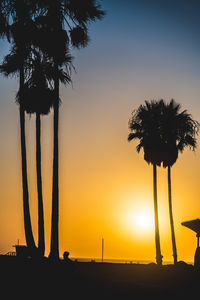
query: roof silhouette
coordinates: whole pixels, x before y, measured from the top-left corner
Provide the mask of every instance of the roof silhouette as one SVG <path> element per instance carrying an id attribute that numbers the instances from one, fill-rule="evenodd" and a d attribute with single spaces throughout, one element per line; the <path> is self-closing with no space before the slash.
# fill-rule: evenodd
<path id="1" fill-rule="evenodd" d="M 198 236 L 200 236 L 200 219 L 198 218 L 193 220 L 182 222 L 181 224 L 186 227 L 192 230 L 197 233 Z"/>

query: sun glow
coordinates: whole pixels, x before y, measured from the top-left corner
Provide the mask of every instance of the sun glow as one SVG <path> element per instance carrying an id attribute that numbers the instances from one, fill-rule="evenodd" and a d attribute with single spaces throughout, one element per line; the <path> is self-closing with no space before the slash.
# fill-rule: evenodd
<path id="1" fill-rule="evenodd" d="M 152 218 L 151 214 L 147 211 L 142 211 L 144 212 L 137 212 L 139 213 L 135 215 L 135 223 L 139 230 L 149 231 L 147 230 L 152 229 Z"/>
<path id="2" fill-rule="evenodd" d="M 151 239 L 153 234 L 154 234 L 155 229 L 154 218 L 154 212 L 153 205 L 151 199 L 149 200 L 150 196 L 149 198 L 148 195 L 139 196 L 138 195 L 134 196 L 125 198 L 129 200 L 127 200 L 123 202 L 123 208 L 121 205 L 119 210 L 116 215 L 118 216 L 121 215 L 121 220 L 120 224 L 121 230 L 123 231 L 123 235 L 126 231 L 128 235 L 132 237 L 141 239 L 145 237 Z M 118 217 L 117 220 L 119 221 Z"/>

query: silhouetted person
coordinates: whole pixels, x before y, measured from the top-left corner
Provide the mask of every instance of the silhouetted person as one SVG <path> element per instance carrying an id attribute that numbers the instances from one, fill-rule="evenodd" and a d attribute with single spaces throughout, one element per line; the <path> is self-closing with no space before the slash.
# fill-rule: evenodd
<path id="1" fill-rule="evenodd" d="M 70 259 L 69 258 L 69 252 L 67 251 L 66 250 L 63 254 L 63 258 L 65 262 L 66 262 L 68 263 L 73 261 Z"/>

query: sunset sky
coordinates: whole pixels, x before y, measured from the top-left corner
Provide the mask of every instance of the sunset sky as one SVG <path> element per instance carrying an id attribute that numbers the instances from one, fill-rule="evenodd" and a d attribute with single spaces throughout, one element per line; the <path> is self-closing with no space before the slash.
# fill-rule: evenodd
<path id="1" fill-rule="evenodd" d="M 103 20 L 90 25 L 89 29 L 91 40 L 89 45 L 85 49 L 72 51 L 74 58 L 73 86 L 62 87 L 61 91 L 62 105 L 60 109 L 60 220 L 59 228 L 60 244 L 60 257 L 65 250 L 69 251 L 71 257 L 80 257 L 97 258 L 101 257 L 101 238 L 105 241 L 104 257 L 108 259 L 148 260 L 155 261 L 153 198 L 153 168 L 144 161 L 142 151 L 139 155 L 136 151 L 137 142 L 128 143 L 128 121 L 133 110 L 146 100 L 163 98 L 167 101 L 173 98 L 192 114 L 193 118 L 200 121 L 200 18 L 200 4 L 198 0 L 102 0 L 102 7 L 107 13 Z M 18 89 L 18 82 L 16 78 L 6 79 L 0 76 L 0 137 L 1 141 L 0 154 L 0 253 L 12 251 L 12 246 L 19 239 L 21 245 L 25 243 L 23 223 L 19 122 L 19 114 L 15 99 L 15 95 Z M 172 169 L 172 196 L 176 238 L 177 242 L 178 260 L 193 261 L 196 244 L 195 234 L 181 225 L 183 221 L 200 218 L 200 168 L 199 135 L 196 153 L 188 150 L 181 154 Z M 46 243 L 46 256 L 49 252 L 50 236 L 53 137 L 52 132 L 52 114 L 42 118 L 42 161 Z M 167 169 L 158 168 L 158 197 L 161 250 L 164 262 L 173 260 L 168 208 L 167 181 Z M 37 200 L 35 158 L 35 116 L 27 116 L 26 126 L 30 204 L 34 235 L 37 243 Z M 9 48 L 5 41 L 0 41 L 0 58 L 8 53 Z"/>

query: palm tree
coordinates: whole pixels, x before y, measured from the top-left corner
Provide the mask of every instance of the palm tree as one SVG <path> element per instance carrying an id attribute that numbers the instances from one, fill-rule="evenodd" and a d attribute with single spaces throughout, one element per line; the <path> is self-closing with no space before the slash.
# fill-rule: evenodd
<path id="1" fill-rule="evenodd" d="M 144 158 L 147 163 L 153 165 L 153 190 L 154 206 L 155 228 L 155 235 L 156 257 L 156 261 L 158 265 L 162 265 L 162 259 L 160 243 L 159 226 L 158 215 L 157 192 L 157 166 L 161 166 L 162 158 L 163 146 L 160 137 L 160 117 L 162 105 L 162 102 L 158 102 L 152 101 L 151 102 L 145 101 L 145 105 L 140 105 L 138 109 L 134 111 L 132 116 L 129 122 L 129 126 L 130 132 L 128 136 L 128 141 L 138 139 L 139 143 L 136 148 L 138 153 L 142 148 L 144 152 Z"/>
<path id="2" fill-rule="evenodd" d="M 68 48 L 70 43 L 75 47 L 79 48 L 87 45 L 89 39 L 88 37 L 87 26 L 90 21 L 94 21 L 103 17 L 104 13 L 96 2 L 96 0 L 71 0 L 67 1 L 61 0 L 57 1 L 47 0 L 42 0 L 37 2 L 44 14 L 38 18 L 38 23 L 41 29 L 41 34 L 38 40 L 37 36 L 37 41 L 39 46 L 48 56 L 53 61 L 54 67 L 54 83 L 55 101 L 53 106 L 54 114 L 54 139 L 53 162 L 53 177 L 52 200 L 52 210 L 51 233 L 51 247 L 49 257 L 54 260 L 59 259 L 59 243 L 58 234 L 59 212 L 59 169 L 58 161 L 59 147 L 58 139 L 59 117 L 59 88 L 60 82 L 58 74 L 60 69 L 64 66 L 66 66 L 66 56 L 68 56 Z M 68 67 L 68 59 L 67 62 L 67 71 Z M 43 38 L 45 34 L 45 39 Z"/>
<path id="3" fill-rule="evenodd" d="M 41 131 L 41 115 L 45 115 L 48 114 L 55 101 L 55 95 L 52 84 L 55 75 L 54 72 L 54 67 L 51 61 L 50 61 L 37 50 L 32 48 L 29 54 L 29 58 L 25 62 L 25 69 L 27 70 L 26 79 L 24 86 L 23 96 L 22 97 L 18 91 L 16 98 L 17 102 L 21 105 L 26 113 L 31 114 L 36 114 L 36 161 L 37 179 L 38 201 L 38 250 L 37 255 L 40 257 L 44 255 L 45 246 L 44 237 L 44 218 L 42 194 L 42 185 L 41 162 L 41 143 L 40 139 Z M 19 67 L 18 53 L 13 50 L 11 54 L 7 55 L 4 60 L 1 70 L 6 76 L 11 75 L 16 73 Z M 59 69 L 58 75 L 59 81 L 65 84 L 71 81 L 69 74 L 62 69 Z M 71 64 L 72 58 L 69 54 L 65 59 L 67 64 Z"/>
<path id="4" fill-rule="evenodd" d="M 24 105 L 28 114 L 36 113 L 36 152 L 37 174 L 38 201 L 38 233 L 39 239 L 38 244 L 38 248 L 40 255 L 44 256 L 44 218 L 43 211 L 42 188 L 41 163 L 41 144 L 40 140 L 41 122 L 41 115 L 45 115 L 49 113 L 51 108 L 54 104 L 55 100 L 55 94 L 52 85 L 52 81 L 55 75 L 54 72 L 54 67 L 51 61 L 50 61 L 44 56 L 42 57 L 41 53 L 33 49 L 34 57 L 31 61 L 31 66 L 28 68 L 31 70 L 31 74 L 25 85 Z M 69 73 L 63 70 L 64 69 L 59 69 L 58 72 L 59 81 L 64 84 L 70 83 L 71 79 Z M 72 57 L 68 54 L 65 58 L 65 62 L 66 66 L 70 67 L 72 61 Z"/>
<path id="5" fill-rule="evenodd" d="M 191 115 L 185 110 L 181 112 L 181 106 L 172 99 L 168 104 L 163 102 L 162 123 L 162 130 L 161 137 L 163 141 L 164 147 L 163 166 L 168 168 L 168 190 L 169 212 L 170 221 L 172 244 L 173 254 L 174 260 L 174 264 L 178 263 L 177 262 L 177 251 L 175 235 L 173 215 L 172 204 L 171 179 L 171 168 L 174 164 L 178 158 L 179 152 L 183 152 L 185 148 L 189 147 L 193 150 L 195 150 L 197 144 L 195 135 L 198 133 L 199 124 L 197 121 L 193 120 Z"/>
<path id="6" fill-rule="evenodd" d="M 24 89 L 24 85 L 26 73 L 25 66 L 25 62 L 28 56 L 29 51 L 30 31 L 30 26 L 32 22 L 31 15 L 31 1 L 19 0 L 9 0 L 5 1 L 1 1 L 1 20 L 6 20 L 4 29 L 7 33 L 7 38 L 12 41 L 13 46 L 11 51 L 17 53 L 17 59 L 16 63 L 12 65 L 12 56 L 8 55 L 5 60 L 5 64 L 1 67 L 1 71 L 6 75 L 9 75 L 11 70 L 8 69 L 11 68 L 13 72 L 19 76 L 19 98 L 23 97 Z M 27 246 L 32 254 L 34 254 L 36 249 L 35 242 L 33 236 L 30 216 L 29 201 L 28 187 L 27 172 L 26 151 L 25 134 L 25 111 L 23 105 L 21 105 L 21 101 L 19 101 L 20 124 L 21 146 L 22 175 L 23 200 L 24 222 L 25 234 Z M 12 20 L 12 24 L 10 26 L 10 20 Z M 6 66 L 6 60 L 8 64 Z"/>
<path id="7" fill-rule="evenodd" d="M 42 185 L 41 162 L 41 115 L 46 115 L 49 113 L 54 101 L 54 95 L 53 91 L 49 86 L 51 80 L 49 76 L 49 63 L 45 59 L 41 57 L 40 53 L 34 50 L 34 55 L 31 59 L 29 69 L 30 74 L 28 79 L 25 84 L 24 89 L 24 94 L 22 100 L 24 108 L 27 113 L 31 114 L 36 113 L 36 165 L 37 181 L 38 203 L 38 254 L 40 257 L 44 256 L 45 247 L 44 230 L 44 215 L 43 206 Z M 20 101 L 18 93 L 17 97 L 17 101 Z"/>
<path id="8" fill-rule="evenodd" d="M 53 152 L 53 177 L 52 200 L 52 210 L 51 233 L 51 248 L 49 257 L 53 260 L 59 260 L 59 238 L 58 234 L 59 214 L 59 187 L 58 180 L 59 182 L 58 174 L 59 176 L 58 167 L 58 155 L 59 153 L 58 148 L 59 142 L 58 144 L 59 112 L 59 107 L 60 101 L 59 90 L 60 82 L 66 84 L 71 82 L 71 64 L 72 58 L 69 53 L 68 48 L 63 41 L 67 38 L 61 34 L 61 38 L 62 46 L 59 46 L 59 49 L 55 49 L 56 51 L 52 53 L 53 57 L 52 61 L 53 65 L 53 76 L 52 76 L 54 84 L 54 88 L 53 117 L 54 147 Z M 62 30 L 57 29 L 54 34 L 58 37 Z M 59 40 L 54 43 L 58 44 Z M 61 74 L 65 75 L 60 77 Z"/>
<path id="9" fill-rule="evenodd" d="M 28 201 L 28 190 L 26 160 L 25 135 L 25 112 L 22 105 L 23 94 L 25 87 L 25 59 L 28 53 L 30 43 L 32 43 L 48 56 L 48 59 L 52 61 L 54 66 L 54 101 L 53 105 L 54 115 L 54 148 L 53 171 L 52 209 L 51 244 L 50 258 L 59 259 L 58 238 L 58 210 L 59 204 L 58 197 L 59 193 L 58 176 L 58 135 L 59 113 L 59 74 L 64 65 L 67 69 L 64 83 L 69 82 L 69 55 L 68 48 L 70 42 L 75 48 L 80 48 L 86 46 L 89 40 L 87 28 L 89 22 L 103 17 L 104 13 L 101 9 L 96 0 L 68 0 L 70 1 L 60 0 L 56 1 L 48 0 L 33 1 L 29 0 L 9 0 L 5 1 L 0 1 L 2 12 L 5 12 L 6 20 L 10 21 L 10 16 L 13 21 L 11 28 L 12 34 L 12 38 L 19 55 L 19 79 L 20 84 L 19 93 L 20 115 L 21 137 L 22 161 L 23 195 L 25 230 L 26 238 L 28 247 L 35 249 L 35 245 L 31 228 L 30 215 Z M 34 33 L 35 26 L 41 30 Z M 31 22 L 34 14 L 35 23 Z"/>

